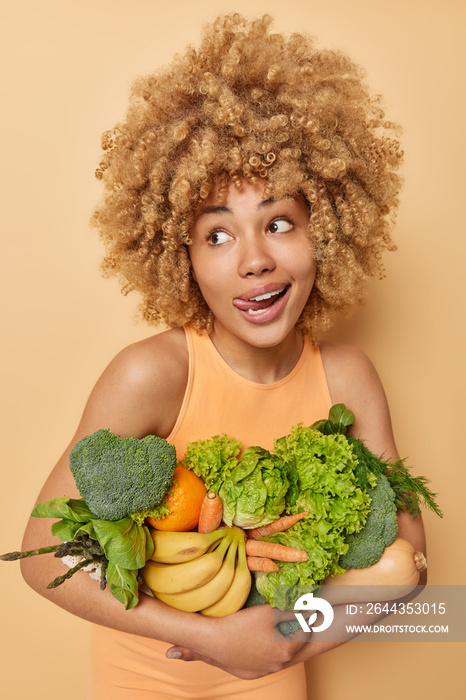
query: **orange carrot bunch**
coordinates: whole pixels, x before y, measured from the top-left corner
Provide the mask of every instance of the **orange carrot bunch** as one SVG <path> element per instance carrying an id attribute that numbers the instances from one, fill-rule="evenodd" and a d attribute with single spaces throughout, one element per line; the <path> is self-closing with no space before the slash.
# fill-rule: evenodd
<path id="1" fill-rule="evenodd" d="M 275 560 L 293 562 L 306 561 L 308 557 L 307 553 L 303 550 L 293 548 L 269 542 L 259 541 L 260 539 L 269 535 L 285 531 L 309 514 L 309 510 L 298 514 L 283 516 L 264 526 L 253 528 L 246 530 L 247 538 L 246 545 L 247 561 L 250 571 L 270 573 L 279 572 L 279 567 Z"/>

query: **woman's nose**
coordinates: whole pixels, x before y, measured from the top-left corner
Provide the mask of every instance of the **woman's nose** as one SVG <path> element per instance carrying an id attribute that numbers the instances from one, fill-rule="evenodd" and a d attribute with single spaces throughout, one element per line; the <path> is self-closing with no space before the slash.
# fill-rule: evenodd
<path id="1" fill-rule="evenodd" d="M 241 249 L 239 264 L 239 273 L 242 277 L 259 275 L 273 270 L 276 266 L 275 260 L 268 246 L 266 241 L 261 238 L 248 239 L 243 242 Z"/>

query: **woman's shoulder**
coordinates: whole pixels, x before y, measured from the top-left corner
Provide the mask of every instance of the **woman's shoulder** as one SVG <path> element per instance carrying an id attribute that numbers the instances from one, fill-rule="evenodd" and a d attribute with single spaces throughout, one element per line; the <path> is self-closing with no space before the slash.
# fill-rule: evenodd
<path id="1" fill-rule="evenodd" d="M 333 385 L 335 391 L 347 391 L 356 388 L 354 380 L 358 378 L 358 383 L 365 384 L 378 381 L 378 374 L 370 358 L 358 347 L 348 344 L 331 341 L 323 341 L 319 346 L 328 382 Z"/>
<path id="2" fill-rule="evenodd" d="M 320 348 L 322 360 L 333 405 L 342 402 L 355 414 L 355 422 L 352 429 L 353 433 L 364 438 L 374 451 L 380 454 L 384 453 L 396 457 L 396 450 L 394 442 L 390 414 L 386 394 L 380 377 L 371 359 L 360 349 L 351 345 L 327 341 L 321 343 Z"/>
<path id="3" fill-rule="evenodd" d="M 188 364 L 188 352 L 184 328 L 176 328 L 163 331 L 131 344 L 122 349 L 115 357 L 109 365 L 116 371 L 125 373 L 127 379 L 137 383 L 141 381 L 145 383 L 154 381 L 158 383 L 162 379 L 166 378 L 167 374 L 174 372 L 175 378 L 179 373 L 183 374 L 183 366 Z"/>
<path id="4" fill-rule="evenodd" d="M 121 423 L 120 434 L 125 433 L 136 437 L 151 433 L 164 437 L 170 433 L 180 410 L 187 384 L 189 364 L 187 345 L 183 328 L 177 328 L 161 332 L 126 347 L 117 354 L 102 374 L 91 395 L 89 402 L 94 411 L 101 411 L 113 419 L 112 424 Z"/>
<path id="5" fill-rule="evenodd" d="M 115 363 L 126 369 L 139 368 L 149 373 L 156 373 L 160 370 L 173 363 L 177 364 L 188 359 L 188 353 L 185 333 L 184 328 L 181 327 L 159 332 L 125 347 L 117 354 L 113 361 Z"/>

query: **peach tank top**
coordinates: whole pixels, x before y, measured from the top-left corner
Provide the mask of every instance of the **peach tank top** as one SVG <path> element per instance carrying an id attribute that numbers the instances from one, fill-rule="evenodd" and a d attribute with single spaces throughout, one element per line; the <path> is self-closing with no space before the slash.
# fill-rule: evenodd
<path id="1" fill-rule="evenodd" d="M 319 349 L 306 338 L 300 359 L 290 373 L 280 381 L 272 384 L 263 384 L 252 382 L 238 375 L 221 357 L 207 334 L 200 335 L 188 325 L 185 329 L 189 355 L 189 371 L 187 387 L 180 413 L 173 429 L 167 440 L 176 446 L 178 460 L 183 458 L 187 443 L 224 433 L 241 441 L 244 448 L 255 444 L 270 450 L 273 446 L 273 440 L 287 434 L 292 426 L 300 422 L 308 425 L 319 419 L 327 417 L 331 401 Z"/>
<path id="2" fill-rule="evenodd" d="M 285 435 L 293 425 L 302 422 L 307 425 L 328 415 L 331 400 L 319 350 L 306 338 L 300 359 L 288 375 L 274 384 L 258 384 L 245 379 L 232 370 L 219 354 L 207 334 L 199 335 L 188 324 L 185 329 L 189 355 L 189 372 L 186 390 L 179 416 L 167 440 L 176 446 L 178 461 L 184 456 L 187 443 L 224 433 L 241 441 L 244 448 L 255 444 L 272 450 L 274 439 Z M 234 700 L 282 700 L 286 697 L 302 700 L 307 698 L 304 667 L 302 663 L 261 679 L 243 681 L 218 668 L 199 662 L 185 662 L 165 659 L 168 644 L 94 625 L 92 629 L 89 695 L 89 700 L 155 700 L 185 698 Z"/>

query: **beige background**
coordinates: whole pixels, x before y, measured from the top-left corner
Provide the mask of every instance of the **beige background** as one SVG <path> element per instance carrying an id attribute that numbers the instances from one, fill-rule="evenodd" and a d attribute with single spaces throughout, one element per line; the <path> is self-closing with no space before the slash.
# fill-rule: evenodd
<path id="1" fill-rule="evenodd" d="M 366 350 L 380 371 L 391 405 L 399 449 L 413 467 L 431 479 L 445 513 L 443 522 L 427 513 L 430 583 L 466 583 L 463 540 L 466 481 L 464 459 L 465 333 L 463 292 L 465 249 L 464 220 L 464 3 L 459 0 L 328 0 L 319 3 L 306 0 L 210 0 L 158 2 L 154 0 L 24 0 L 20 3 L 3 3 L 0 20 L 2 122 L 1 175 L 2 220 L 1 465 L 0 552 L 18 548 L 26 519 L 40 486 L 72 434 L 89 391 L 106 364 L 121 347 L 153 331 L 134 322 L 135 299 L 121 297 L 115 283 L 99 277 L 100 247 L 87 223 L 100 189 L 92 174 L 99 158 L 100 134 L 122 116 L 131 79 L 165 62 L 188 41 L 196 41 L 201 25 L 223 10 L 275 14 L 277 29 L 310 31 L 324 45 L 342 48 L 367 67 L 371 86 L 384 94 L 390 115 L 404 125 L 405 186 L 395 235 L 400 249 L 387 260 L 387 278 L 374 286 L 372 300 L 340 333 Z M 26 697 L 84 699 L 88 624 L 56 608 L 27 588 L 20 577 L 18 564 L 1 564 L 1 695 L 9 700 L 22 700 Z M 456 683 L 462 683 L 465 646 L 458 644 L 348 644 L 309 666 L 310 698 L 321 700 L 409 697 L 431 698 L 457 696 Z"/>

